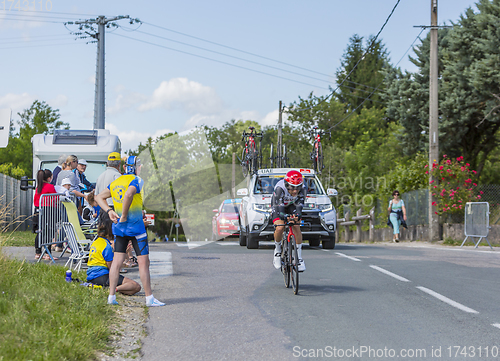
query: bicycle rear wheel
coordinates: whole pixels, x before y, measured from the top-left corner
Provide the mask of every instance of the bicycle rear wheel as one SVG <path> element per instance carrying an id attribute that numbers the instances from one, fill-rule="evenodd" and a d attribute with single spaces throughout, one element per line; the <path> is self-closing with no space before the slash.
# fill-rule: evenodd
<path id="1" fill-rule="evenodd" d="M 324 167 L 323 161 L 323 157 L 322 146 L 320 142 L 318 149 L 318 153 L 317 162 L 318 162 L 317 166 L 318 170 L 318 174 L 321 174 Z"/>
<path id="2" fill-rule="evenodd" d="M 299 285 L 298 258 L 298 254 L 296 242 L 294 235 L 290 235 L 290 242 L 288 242 L 289 248 L 290 270 L 290 275 L 291 277 L 293 290 L 295 295 L 298 295 Z"/>
<path id="3" fill-rule="evenodd" d="M 246 147 L 243 149 L 242 156 L 242 164 L 241 162 L 242 167 L 243 177 L 245 177 L 248 175 L 249 169 L 249 161 L 247 152 L 247 148 Z"/>
<path id="4" fill-rule="evenodd" d="M 288 261 L 288 255 L 289 253 L 287 243 L 285 237 L 282 241 L 281 265 L 281 270 L 283 274 L 286 288 L 289 288 L 290 284 L 290 267 Z"/>

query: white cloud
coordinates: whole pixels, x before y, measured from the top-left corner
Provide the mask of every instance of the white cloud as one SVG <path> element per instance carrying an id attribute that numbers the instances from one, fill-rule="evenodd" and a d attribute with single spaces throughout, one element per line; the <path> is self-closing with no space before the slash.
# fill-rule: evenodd
<path id="1" fill-rule="evenodd" d="M 50 100 L 49 100 L 48 104 L 53 108 L 58 108 L 66 106 L 68 102 L 68 97 L 62 94 L 59 94 L 54 98 Z"/>
<path id="2" fill-rule="evenodd" d="M 134 93 L 126 90 L 125 87 L 119 86 L 114 89 L 119 93 L 116 97 L 114 105 L 106 105 L 106 113 L 110 115 L 120 113 L 121 111 L 129 109 L 136 104 L 146 100 L 146 97 L 143 95 L 138 93 Z"/>
<path id="3" fill-rule="evenodd" d="M 153 133 L 125 130 L 121 130 L 115 125 L 111 123 L 106 123 L 105 128 L 109 130 L 111 134 L 118 136 L 121 142 L 122 146 L 122 153 L 129 150 L 135 150 L 142 141 L 144 145 L 149 137 L 155 139 L 160 136 L 168 133 L 172 133 L 175 131 L 168 129 L 163 129 L 157 130 Z"/>
<path id="4" fill-rule="evenodd" d="M 3 96 L 0 96 L 0 108 L 8 108 L 12 109 L 12 114 L 17 114 L 17 112 L 21 112 L 25 109 L 30 107 L 36 98 L 36 97 L 27 93 L 17 94 L 9 93 Z"/>
<path id="5" fill-rule="evenodd" d="M 138 111 L 146 111 L 158 108 L 162 108 L 167 110 L 180 109 L 192 114 L 214 114 L 222 110 L 222 101 L 213 88 L 206 86 L 194 81 L 191 81 L 186 78 L 175 78 L 168 81 L 163 81 L 158 88 L 155 89 L 149 99 L 139 106 Z"/>

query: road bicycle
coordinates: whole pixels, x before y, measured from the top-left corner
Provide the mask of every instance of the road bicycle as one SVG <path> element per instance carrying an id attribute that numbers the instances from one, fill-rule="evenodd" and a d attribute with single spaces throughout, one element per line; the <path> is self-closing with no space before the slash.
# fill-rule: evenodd
<path id="1" fill-rule="evenodd" d="M 242 137 L 242 141 L 246 142 L 242 154 L 241 161 L 243 176 L 246 177 L 249 172 L 256 173 L 258 169 L 259 157 L 260 152 L 257 148 L 255 140 L 256 137 L 259 137 L 262 142 L 263 133 L 254 132 L 255 128 L 253 127 L 249 127 L 250 131 L 249 133 L 243 131 Z M 259 144 L 259 150 L 261 146 L 261 142 Z"/>
<path id="2" fill-rule="evenodd" d="M 281 159 L 281 163 L 279 157 L 278 159 L 278 154 L 274 155 L 274 147 L 273 143 L 271 143 L 270 150 L 270 158 L 269 156 L 270 164 L 270 168 L 280 167 L 282 168 L 286 168 L 290 166 L 288 162 L 287 152 L 287 148 L 286 144 L 283 144 L 282 148 Z"/>
<path id="3" fill-rule="evenodd" d="M 328 134 L 331 140 L 331 131 L 323 131 L 319 130 L 317 126 L 314 126 L 310 132 L 314 139 L 313 149 L 310 155 L 313 162 L 313 167 L 314 171 L 320 175 L 324 167 L 323 160 L 323 156 L 321 140 L 321 136 Z"/>
<path id="4" fill-rule="evenodd" d="M 296 240 L 292 226 L 296 225 L 295 221 L 290 221 L 288 217 L 293 217 L 293 215 L 285 215 L 285 217 L 288 221 L 282 225 L 275 225 L 275 228 L 281 226 L 285 227 L 281 242 L 281 271 L 283 275 L 286 288 L 290 288 L 290 279 L 292 284 L 293 290 L 295 295 L 298 295 L 299 286 L 298 255 Z"/>

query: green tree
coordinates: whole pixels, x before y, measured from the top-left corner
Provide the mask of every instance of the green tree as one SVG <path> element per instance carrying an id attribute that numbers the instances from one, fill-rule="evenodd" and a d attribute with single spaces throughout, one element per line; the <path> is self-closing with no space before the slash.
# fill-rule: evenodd
<path id="1" fill-rule="evenodd" d="M 338 91 L 335 95 L 340 102 L 346 105 L 346 110 L 354 111 L 359 106 L 363 103 L 362 108 L 369 108 L 373 107 L 380 108 L 384 107 L 380 95 L 383 90 L 384 86 L 381 86 L 379 90 L 375 90 L 382 82 L 384 78 L 383 69 L 389 66 L 387 50 L 381 40 L 374 40 L 373 36 L 369 37 L 365 46 L 363 43 L 363 38 L 356 34 L 349 39 L 349 43 L 345 51 L 341 60 L 341 65 L 336 72 L 336 82 L 340 87 Z M 373 92 L 368 101 L 363 101 Z"/>
<path id="2" fill-rule="evenodd" d="M 440 153 L 456 158 L 463 155 L 466 161 L 481 174 L 484 167 L 493 151 L 499 148 L 500 142 L 499 132 L 500 124 L 500 61 L 500 38 L 497 33 L 500 26 L 500 2 L 496 0 L 480 0 L 477 5 L 479 11 L 475 13 L 471 8 L 467 9 L 456 24 L 451 29 L 439 29 L 439 123 Z M 413 155 L 427 148 L 428 137 L 421 134 L 423 130 L 428 130 L 429 106 L 429 58 L 430 40 L 428 35 L 415 50 L 417 57 L 411 60 L 419 67 L 419 72 L 403 74 L 399 71 L 393 73 L 388 80 L 388 89 L 386 94 L 387 106 L 387 115 L 390 119 L 399 121 L 406 130 L 402 138 L 406 154 Z"/>
<path id="3" fill-rule="evenodd" d="M 4 149 L 0 149 L 0 163 L 10 163 L 24 171 L 24 175 L 31 175 L 32 171 L 32 153 L 31 138 L 36 134 L 51 134 L 56 129 L 69 129 L 69 124 L 63 122 L 59 120 L 60 116 L 58 109 L 52 109 L 46 102 L 35 100 L 29 108 L 18 114 L 20 118 L 17 122 L 19 130 L 16 134 L 12 121 L 11 124 L 11 129 L 8 146 Z"/>

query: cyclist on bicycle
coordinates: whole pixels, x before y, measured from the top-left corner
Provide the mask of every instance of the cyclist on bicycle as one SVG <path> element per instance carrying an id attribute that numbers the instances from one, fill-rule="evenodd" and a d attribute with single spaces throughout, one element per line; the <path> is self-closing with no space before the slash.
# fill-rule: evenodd
<path id="1" fill-rule="evenodd" d="M 298 270 L 303 272 L 306 268 L 305 263 L 302 258 L 302 236 L 299 222 L 302 215 L 302 210 L 306 198 L 307 188 L 305 187 L 302 174 L 296 170 L 292 170 L 287 173 L 285 177 L 276 184 L 271 200 L 273 225 L 285 225 L 285 214 L 293 215 L 293 217 L 288 217 L 288 221 L 294 220 L 297 224 L 292 227 L 296 240 L 299 263 Z M 274 238 L 275 242 L 275 246 L 273 264 L 276 269 L 281 269 L 281 241 L 285 226 L 275 227 Z"/>

